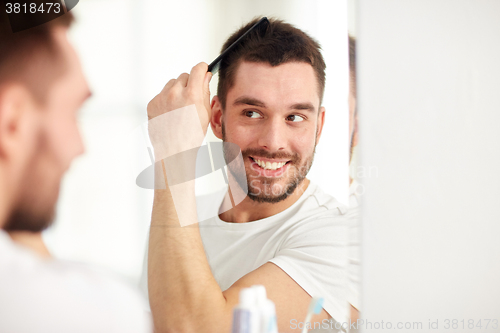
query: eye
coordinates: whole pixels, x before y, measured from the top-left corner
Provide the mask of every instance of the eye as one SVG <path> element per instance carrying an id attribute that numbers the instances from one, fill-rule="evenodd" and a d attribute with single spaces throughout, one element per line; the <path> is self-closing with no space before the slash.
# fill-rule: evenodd
<path id="1" fill-rule="evenodd" d="M 286 119 L 293 122 L 300 122 L 305 120 L 304 117 L 297 115 L 289 115 Z"/>
<path id="2" fill-rule="evenodd" d="M 260 118 L 261 116 L 258 112 L 249 110 L 245 111 L 244 110 L 244 115 L 250 118 Z"/>

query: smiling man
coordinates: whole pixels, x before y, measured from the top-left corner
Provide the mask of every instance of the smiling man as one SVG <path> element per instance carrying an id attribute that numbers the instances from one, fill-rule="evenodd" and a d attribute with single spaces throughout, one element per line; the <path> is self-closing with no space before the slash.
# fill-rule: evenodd
<path id="1" fill-rule="evenodd" d="M 155 192 L 149 244 L 148 275 L 149 300 L 157 331 L 202 332 L 230 332 L 233 308 L 237 304 L 240 290 L 256 284 L 265 285 L 268 296 L 276 305 L 279 332 L 287 332 L 302 329 L 311 297 L 318 296 L 325 299 L 322 311 L 312 318 L 311 327 L 335 331 L 333 322 L 345 322 L 349 316 L 346 298 L 347 232 L 344 207 L 305 177 L 313 162 L 314 151 L 321 135 L 325 118 L 325 108 L 321 106 L 325 82 L 325 65 L 318 43 L 302 31 L 284 22 L 271 19 L 264 33 L 252 33 L 223 59 L 220 68 L 218 90 L 211 103 L 208 86 L 211 76 L 205 63 L 197 64 L 189 74 L 185 73 L 167 83 L 163 90 L 148 104 L 148 117 L 153 120 L 170 115 L 177 121 L 166 122 L 161 132 L 168 133 L 169 143 L 160 139 L 150 124 L 150 134 L 158 161 L 164 157 L 178 153 L 181 147 L 188 149 L 200 143 L 210 124 L 215 135 L 223 140 L 237 145 L 241 150 L 242 163 L 228 166 L 231 190 L 194 202 L 194 182 L 183 183 L 183 188 L 166 184 Z M 156 185 L 164 181 L 173 185 L 171 168 L 194 169 L 189 165 L 171 166 L 156 162 Z M 233 34 L 224 45 L 224 50 L 258 20 L 253 20 Z M 238 205 L 233 205 L 235 190 L 232 181 L 248 194 Z M 223 153 L 229 162 L 236 153 L 226 148 Z M 197 116 L 191 127 L 185 127 L 189 114 Z M 197 139 L 194 134 L 201 124 L 200 134 Z M 182 196 L 184 203 L 180 206 L 177 197 Z M 214 217 L 202 220 L 201 215 Z"/>

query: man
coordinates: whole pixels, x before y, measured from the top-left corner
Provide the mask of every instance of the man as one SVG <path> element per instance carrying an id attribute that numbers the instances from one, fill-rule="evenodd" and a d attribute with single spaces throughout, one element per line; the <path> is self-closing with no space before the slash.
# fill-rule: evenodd
<path id="1" fill-rule="evenodd" d="M 73 17 L 68 13 L 48 23 L 13 34 L 3 0 L 0 5 L 0 240 L 0 332 L 151 332 L 150 320 L 143 310 L 140 297 L 121 282 L 79 265 L 51 259 L 40 241 L 39 232 L 48 227 L 53 220 L 61 179 L 73 159 L 84 151 L 77 124 L 77 111 L 90 94 L 76 54 L 67 39 L 66 33 Z M 28 246 L 23 247 L 13 242 L 5 231 L 12 233 L 13 238 Z M 17 19 L 31 20 L 29 14 Z"/>
<path id="2" fill-rule="evenodd" d="M 325 108 L 321 106 L 325 80 L 325 65 L 318 43 L 302 31 L 284 22 L 272 19 L 262 35 L 260 31 L 249 34 L 242 43 L 224 58 L 220 66 L 218 92 L 211 101 L 208 86 L 211 76 L 205 63 L 197 64 L 189 75 L 185 73 L 170 81 L 148 105 L 150 135 L 156 158 L 156 184 L 149 243 L 148 278 L 149 299 L 155 326 L 158 331 L 203 332 L 230 332 L 233 307 L 237 304 L 240 289 L 257 284 L 265 285 L 268 296 L 276 305 L 279 332 L 287 332 L 301 329 L 312 296 L 323 296 L 325 300 L 321 313 L 313 317 L 312 322 L 330 328 L 329 319 L 342 323 L 349 317 L 346 297 L 347 225 L 343 215 L 347 209 L 306 178 L 325 120 Z M 216 136 L 226 142 L 237 144 L 241 150 L 246 179 L 241 179 L 234 167 L 229 167 L 230 187 L 228 193 L 212 197 L 209 205 L 196 207 L 193 181 L 180 185 L 174 180 L 175 168 L 193 169 L 192 162 L 166 163 L 163 159 L 200 145 L 209 123 Z M 237 205 L 233 205 L 235 190 L 230 180 L 248 190 L 248 195 Z M 224 44 L 225 49 L 258 21 L 254 20 L 233 34 Z M 213 217 L 198 223 L 196 209 L 199 214 L 206 209 L 214 211 Z M 226 149 L 225 156 L 237 154 Z"/>

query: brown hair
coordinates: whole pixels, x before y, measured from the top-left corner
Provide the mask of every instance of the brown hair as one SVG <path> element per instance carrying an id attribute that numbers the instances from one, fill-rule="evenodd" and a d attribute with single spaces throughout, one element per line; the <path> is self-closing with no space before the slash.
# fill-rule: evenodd
<path id="1" fill-rule="evenodd" d="M 7 82 L 17 82 L 26 86 L 33 95 L 36 101 L 40 103 L 44 103 L 48 88 L 53 81 L 64 71 L 65 67 L 60 51 L 57 46 L 52 34 L 53 29 L 57 27 L 69 27 L 73 19 L 73 15 L 69 12 L 49 22 L 18 32 L 14 33 L 9 22 L 9 18 L 6 12 L 5 2 L 0 0 L 0 87 Z M 29 24 L 30 16 L 25 14 L 20 20 L 26 20 L 26 27 Z M 16 23 L 24 23 L 17 21 Z M 37 0 L 31 2 L 38 2 Z"/>
<path id="2" fill-rule="evenodd" d="M 245 37 L 245 40 L 223 58 L 220 67 L 217 93 L 223 109 L 225 108 L 227 93 L 234 84 L 235 73 L 241 61 L 256 62 L 263 62 L 275 66 L 289 62 L 305 62 L 310 64 L 313 68 L 317 77 L 320 102 L 322 101 L 325 83 L 325 70 L 326 66 L 320 51 L 321 49 L 320 44 L 304 32 L 281 20 L 270 18 L 267 27 L 261 31 L 253 31 Z M 232 34 L 224 44 L 221 50 L 224 50 L 235 41 L 261 18 L 257 17 Z"/>
<path id="3" fill-rule="evenodd" d="M 350 35 L 348 35 L 349 51 L 349 68 L 350 82 L 352 85 L 351 89 L 353 89 L 353 93 L 355 97 L 356 95 L 356 39 Z"/>

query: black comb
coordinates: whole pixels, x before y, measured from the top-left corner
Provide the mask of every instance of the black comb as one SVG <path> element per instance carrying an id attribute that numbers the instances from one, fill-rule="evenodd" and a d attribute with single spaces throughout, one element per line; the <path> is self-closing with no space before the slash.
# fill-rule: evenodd
<path id="1" fill-rule="evenodd" d="M 210 73 L 215 74 L 219 71 L 220 64 L 224 56 L 236 46 L 241 43 L 248 34 L 252 31 L 253 31 L 262 25 L 270 23 L 269 22 L 267 18 L 268 17 L 263 17 L 249 29 L 233 43 L 220 54 L 208 67 L 208 72 L 212 72 Z"/>

